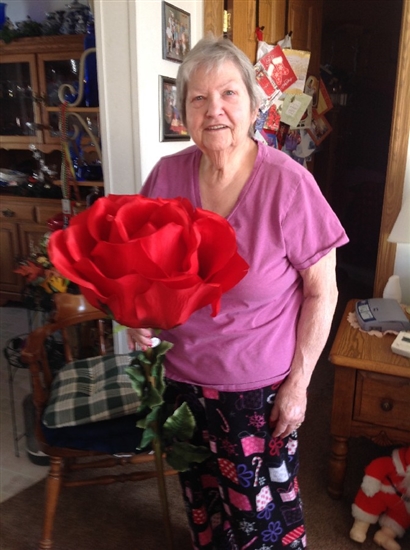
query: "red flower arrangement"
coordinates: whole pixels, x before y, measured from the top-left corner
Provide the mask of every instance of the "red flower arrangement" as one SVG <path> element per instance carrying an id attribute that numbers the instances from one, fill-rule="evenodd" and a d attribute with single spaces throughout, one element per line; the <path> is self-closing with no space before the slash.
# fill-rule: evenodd
<path id="1" fill-rule="evenodd" d="M 49 244 L 49 253 L 52 263 L 69 280 L 78 284 L 82 293 L 93 306 L 110 312 L 119 323 L 133 328 L 150 327 L 169 329 L 185 322 L 193 312 L 207 305 L 212 304 L 212 316 L 218 313 L 222 294 L 237 284 L 247 274 L 248 266 L 238 253 L 234 230 L 226 220 L 217 214 L 193 207 L 187 199 L 152 199 L 137 195 L 110 195 L 100 199 L 90 208 L 72 218 L 69 228 L 52 233 Z"/>
<path id="2" fill-rule="evenodd" d="M 52 297 L 54 293 L 77 292 L 76 286 L 71 283 L 68 279 L 62 276 L 50 261 L 47 250 L 50 232 L 47 232 L 40 241 L 33 249 L 28 257 L 18 260 L 18 264 L 14 272 L 24 277 L 25 281 L 25 287 L 23 293 L 23 298 L 25 305 L 28 309 L 32 309 L 46 311 L 51 311 L 54 305 Z"/>
<path id="3" fill-rule="evenodd" d="M 94 307 L 110 313 L 115 320 L 128 327 L 168 329 L 184 323 L 194 311 L 211 304 L 213 317 L 219 312 L 222 294 L 236 285 L 247 273 L 249 266 L 238 253 L 234 230 L 226 220 L 217 214 L 193 207 L 187 199 L 152 199 L 137 195 L 109 195 L 97 200 L 93 206 L 71 219 L 69 228 L 52 233 L 48 248 L 51 261 L 65 277 L 77 284 L 85 297 Z M 209 454 L 209 449 L 188 443 L 195 428 L 195 420 L 186 402 L 175 409 L 173 404 L 164 402 L 163 395 L 165 389 L 163 360 L 166 353 L 173 345 L 162 341 L 156 348 L 138 352 L 127 370 L 134 388 L 141 400 L 137 425 L 144 429 L 141 449 L 152 443 L 159 457 L 164 451 L 170 466 L 181 471 L 186 470 L 192 462 L 202 462 Z"/>

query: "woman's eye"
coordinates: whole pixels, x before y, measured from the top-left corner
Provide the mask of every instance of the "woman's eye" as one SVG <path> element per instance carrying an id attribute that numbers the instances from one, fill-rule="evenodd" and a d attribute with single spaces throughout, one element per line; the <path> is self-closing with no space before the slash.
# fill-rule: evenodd
<path id="1" fill-rule="evenodd" d="M 225 95 L 227 95 L 232 96 L 230 95 L 235 95 L 235 92 L 232 90 L 227 90 L 226 92 L 225 90 Z"/>
<path id="2" fill-rule="evenodd" d="M 200 101 L 204 99 L 204 97 L 200 95 L 198 96 L 196 96 L 192 99 L 195 101 Z"/>

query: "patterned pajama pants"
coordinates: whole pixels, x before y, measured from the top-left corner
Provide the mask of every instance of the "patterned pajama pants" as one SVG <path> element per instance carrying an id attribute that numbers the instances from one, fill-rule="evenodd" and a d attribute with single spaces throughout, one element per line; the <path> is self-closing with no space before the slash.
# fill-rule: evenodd
<path id="1" fill-rule="evenodd" d="M 209 446 L 213 455 L 203 463 L 196 464 L 188 471 L 179 475 L 195 550 L 301 550 L 307 547 L 297 476 L 298 469 L 297 432 L 284 439 L 271 438 L 269 424 L 269 416 L 275 397 L 277 388 L 270 386 L 262 389 L 240 392 L 223 392 L 168 380 L 167 399 L 180 404 L 185 400 L 195 416 L 198 428 L 192 443 Z"/>

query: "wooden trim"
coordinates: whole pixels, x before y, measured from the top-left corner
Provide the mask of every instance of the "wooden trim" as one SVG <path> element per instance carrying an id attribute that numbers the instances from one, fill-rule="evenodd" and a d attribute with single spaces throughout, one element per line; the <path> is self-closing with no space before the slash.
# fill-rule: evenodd
<path id="1" fill-rule="evenodd" d="M 212 32 L 214 36 L 218 37 L 222 35 L 223 31 L 223 20 L 224 4 L 223 0 L 204 0 L 204 34 L 205 36 L 208 32 Z"/>
<path id="2" fill-rule="evenodd" d="M 260 0 L 259 13 L 259 21 L 260 25 L 265 27 L 263 33 L 265 41 L 270 44 L 276 44 L 278 41 L 283 39 L 285 35 L 286 21 L 286 0 L 275 0 L 275 3 L 270 0 Z"/>
<path id="3" fill-rule="evenodd" d="M 15 54 L 41 53 L 65 52 L 68 50 L 84 50 L 84 41 L 85 35 L 57 35 L 55 36 L 33 37 L 21 38 L 14 40 L 8 44 L 7 44 L 0 40 L 0 55 Z"/>
<path id="4" fill-rule="evenodd" d="M 375 276 L 373 295 L 377 297 L 382 296 L 384 287 L 389 277 L 394 271 L 396 244 L 386 242 L 402 205 L 404 181 L 407 159 L 408 143 L 410 127 L 410 104 L 409 100 L 410 78 L 410 0 L 403 0 L 403 9 L 395 92 L 388 162 L 384 195 L 384 199 Z"/>
<path id="5" fill-rule="evenodd" d="M 24 142 L 16 141 L 16 137 L 12 136 L 13 141 L 8 141 L 5 136 L 0 136 L 0 148 L 6 150 L 23 150 L 27 151 L 28 145 L 31 143 L 35 144 L 37 149 L 45 154 L 53 153 L 51 152 L 56 151 L 61 151 L 60 143 L 44 143 L 41 138 L 31 136 L 31 139 Z"/>

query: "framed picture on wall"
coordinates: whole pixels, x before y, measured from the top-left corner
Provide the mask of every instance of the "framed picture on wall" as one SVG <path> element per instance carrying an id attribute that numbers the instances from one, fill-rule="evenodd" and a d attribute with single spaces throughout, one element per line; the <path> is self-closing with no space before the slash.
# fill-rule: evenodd
<path id="1" fill-rule="evenodd" d="M 160 76 L 159 82 L 160 90 L 160 141 L 174 141 L 176 140 L 189 141 L 190 137 L 187 130 L 181 120 L 180 114 L 176 106 L 176 79 L 167 77 Z"/>
<path id="2" fill-rule="evenodd" d="M 163 2 L 163 24 L 162 28 L 163 34 L 163 59 L 169 60 L 174 62 L 181 63 L 189 51 L 191 42 L 191 37 L 190 14 L 185 11 L 166 2 Z"/>

